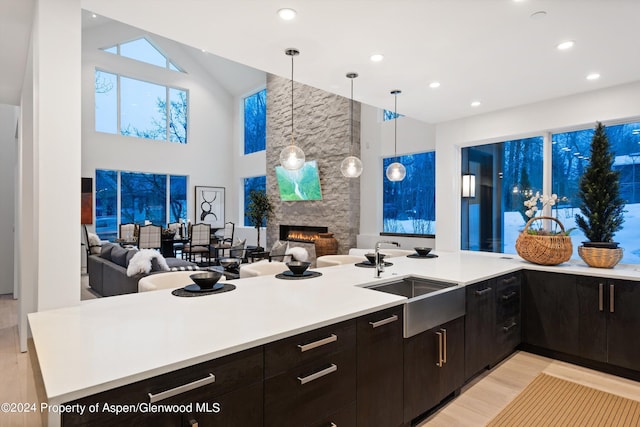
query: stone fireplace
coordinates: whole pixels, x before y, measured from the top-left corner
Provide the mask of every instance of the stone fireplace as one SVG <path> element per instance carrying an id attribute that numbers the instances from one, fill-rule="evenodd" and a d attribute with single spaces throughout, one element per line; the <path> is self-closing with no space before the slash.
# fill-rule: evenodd
<path id="1" fill-rule="evenodd" d="M 294 131 L 296 143 L 304 150 L 307 161 L 317 160 L 322 200 L 296 201 L 282 201 L 275 172 L 281 150 L 291 142 L 291 80 L 268 73 L 267 81 L 266 191 L 275 208 L 267 226 L 267 247 L 271 247 L 276 240 L 286 240 L 288 233 L 283 235 L 279 224 L 322 224 L 324 230 L 315 233 L 331 232 L 338 243 L 337 254 L 347 254 L 350 247 L 355 247 L 360 221 L 360 179 L 345 178 L 340 171 L 341 160 L 352 153 L 360 157 L 360 103 L 354 102 L 353 146 L 351 150 L 350 99 L 294 82 Z M 303 225 L 299 239 L 309 238 Z"/>

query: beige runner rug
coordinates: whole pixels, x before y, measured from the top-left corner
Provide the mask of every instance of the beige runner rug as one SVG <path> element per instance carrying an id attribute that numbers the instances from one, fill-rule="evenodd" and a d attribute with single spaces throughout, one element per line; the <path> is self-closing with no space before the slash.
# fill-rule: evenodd
<path id="1" fill-rule="evenodd" d="M 510 427 L 517 426 L 581 426 L 613 426 L 617 427 L 628 426 L 640 426 L 640 401 L 636 401 L 544 374 L 540 374 L 504 409 L 487 425 L 491 427 L 506 426 Z"/>

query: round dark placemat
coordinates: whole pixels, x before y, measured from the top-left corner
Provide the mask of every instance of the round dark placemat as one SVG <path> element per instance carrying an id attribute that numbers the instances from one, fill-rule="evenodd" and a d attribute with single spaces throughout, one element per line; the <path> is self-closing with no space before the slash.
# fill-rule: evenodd
<path id="1" fill-rule="evenodd" d="M 368 268 L 372 268 L 375 267 L 375 264 L 370 263 L 367 261 L 363 261 L 365 262 L 360 262 L 355 264 L 355 266 L 360 267 Z M 385 261 L 384 263 L 384 267 L 394 266 L 393 265 L 393 263 Z"/>
<path id="2" fill-rule="evenodd" d="M 172 295 L 180 297 L 196 297 L 209 295 L 222 293 L 231 291 L 237 288 L 234 284 L 225 282 L 223 287 L 219 289 L 213 290 L 206 292 L 204 291 L 200 292 L 196 292 L 188 291 L 183 288 L 176 289 L 172 291 Z"/>
<path id="3" fill-rule="evenodd" d="M 322 273 L 315 271 L 311 271 L 307 270 L 304 275 L 298 275 L 288 274 L 286 273 L 290 273 L 290 271 L 286 271 L 282 273 L 276 275 L 275 277 L 279 279 L 291 280 L 295 280 L 308 279 L 317 277 L 322 276 Z M 309 273 L 311 274 L 306 274 Z"/>
<path id="4" fill-rule="evenodd" d="M 435 254 L 428 254 L 425 256 L 420 256 L 418 253 L 414 254 L 407 255 L 408 258 L 425 259 L 433 258 L 437 258 L 439 256 Z"/>

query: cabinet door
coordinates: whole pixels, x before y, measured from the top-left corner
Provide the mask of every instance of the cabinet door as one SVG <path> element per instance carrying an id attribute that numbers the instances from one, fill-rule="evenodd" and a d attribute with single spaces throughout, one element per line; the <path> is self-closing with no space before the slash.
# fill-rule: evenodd
<path id="1" fill-rule="evenodd" d="M 358 426 L 369 427 L 390 427 L 403 425 L 403 306 L 377 312 L 360 318 L 357 322 L 357 420 Z"/>
<path id="2" fill-rule="evenodd" d="M 495 280 L 490 280 L 467 286 L 466 291 L 465 343 L 465 379 L 469 379 L 475 374 L 491 365 L 493 361 L 494 337 L 494 326 L 496 322 L 495 315 Z"/>
<path id="3" fill-rule="evenodd" d="M 609 281 L 606 292 L 611 300 L 604 309 L 608 312 L 608 362 L 614 365 L 640 371 L 640 342 L 638 335 L 640 328 L 640 283 L 636 282 L 616 280 L 617 281 Z"/>
<path id="4" fill-rule="evenodd" d="M 464 318 L 462 317 L 414 336 L 405 340 L 404 367 L 404 422 L 408 423 L 413 419 L 439 404 L 443 399 L 461 386 L 464 381 Z"/>
<path id="5" fill-rule="evenodd" d="M 524 301 L 524 329 L 523 338 L 525 343 L 546 349 L 571 354 L 578 354 L 579 350 L 578 330 L 579 326 L 579 307 L 576 295 L 576 280 L 574 276 L 570 275 L 533 271 L 526 271 L 525 276 L 523 297 Z"/>
<path id="6" fill-rule="evenodd" d="M 577 334 L 579 347 L 577 355 L 584 358 L 597 361 L 606 362 L 607 348 L 607 314 L 605 308 L 608 312 L 608 282 L 606 279 L 583 276 L 576 277 L 577 291 L 577 295 L 579 307 L 579 328 Z"/>

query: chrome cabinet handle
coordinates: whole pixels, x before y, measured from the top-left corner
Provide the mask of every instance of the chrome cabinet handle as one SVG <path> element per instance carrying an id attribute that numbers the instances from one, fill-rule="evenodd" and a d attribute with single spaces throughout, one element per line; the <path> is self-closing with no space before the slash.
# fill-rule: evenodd
<path id="1" fill-rule="evenodd" d="M 336 424 L 332 422 L 330 423 L 330 427 L 338 427 L 337 424 Z"/>
<path id="2" fill-rule="evenodd" d="M 393 315 L 388 318 L 384 319 L 374 322 L 369 322 L 373 329 L 387 324 L 392 323 L 398 320 L 398 316 L 397 315 Z"/>
<path id="3" fill-rule="evenodd" d="M 481 296 L 491 291 L 493 289 L 490 287 L 488 287 L 482 290 L 476 290 L 475 293 L 476 296 Z"/>
<path id="4" fill-rule="evenodd" d="M 447 362 L 447 330 L 445 329 L 441 329 L 441 330 L 443 333 L 443 364 L 446 364 Z"/>
<path id="5" fill-rule="evenodd" d="M 517 326 L 517 323 L 513 321 L 512 322 L 509 326 L 503 326 L 503 328 L 502 328 L 505 333 L 509 332 L 513 327 Z"/>
<path id="6" fill-rule="evenodd" d="M 331 334 L 329 337 L 303 345 L 299 344 L 298 347 L 302 353 L 303 352 L 337 341 L 338 337 L 334 334 Z"/>
<path id="7" fill-rule="evenodd" d="M 503 301 L 507 301 L 516 296 L 517 294 L 517 292 L 513 291 L 512 292 L 506 295 L 502 295 L 501 297 Z"/>
<path id="8" fill-rule="evenodd" d="M 517 278 L 516 276 L 512 276 L 510 277 L 502 280 L 502 284 L 509 284 L 514 282 L 518 279 Z"/>
<path id="9" fill-rule="evenodd" d="M 183 393 L 215 382 L 215 376 L 213 373 L 209 373 L 209 376 L 165 391 L 156 394 L 148 393 L 149 399 L 149 403 L 154 403 Z"/>
<path id="10" fill-rule="evenodd" d="M 610 284 L 610 308 L 609 306 L 610 313 L 614 313 L 615 311 L 614 295 L 615 293 L 615 286 L 614 284 Z"/>
<path id="11" fill-rule="evenodd" d="M 603 283 L 599 283 L 599 301 L 598 305 L 599 309 L 600 312 L 604 311 L 603 296 L 603 291 L 604 285 Z"/>
<path id="12" fill-rule="evenodd" d="M 332 363 L 329 367 L 315 373 L 309 375 L 305 377 L 297 377 L 301 385 L 308 383 L 327 375 L 336 371 L 338 370 L 337 365 L 333 364 Z"/>
<path id="13" fill-rule="evenodd" d="M 435 332 L 438 337 L 438 362 L 435 364 L 439 367 L 443 367 L 443 345 L 442 347 L 443 341 L 443 336 L 442 332 Z"/>
<path id="14" fill-rule="evenodd" d="M 194 419 L 190 419 L 189 422 L 189 426 L 192 427 L 198 427 L 198 421 Z"/>

